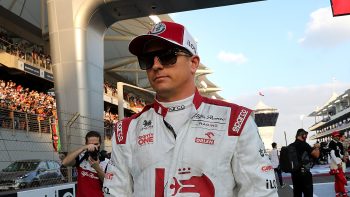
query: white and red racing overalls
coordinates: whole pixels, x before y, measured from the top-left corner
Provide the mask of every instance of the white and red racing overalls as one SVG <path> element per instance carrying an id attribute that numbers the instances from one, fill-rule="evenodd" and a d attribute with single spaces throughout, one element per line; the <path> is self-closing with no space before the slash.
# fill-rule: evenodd
<path id="1" fill-rule="evenodd" d="M 250 109 L 233 104 L 203 97 L 196 91 L 193 101 L 191 117 L 175 135 L 171 125 L 164 120 L 169 110 L 157 102 L 144 108 L 142 112 L 118 122 L 115 126 L 115 131 L 112 140 L 112 154 L 105 177 L 103 190 L 106 196 L 131 197 L 163 197 L 174 196 L 179 197 L 183 196 L 190 197 L 231 197 L 235 196 L 246 197 L 278 196 L 274 172 L 252 116 Z"/>

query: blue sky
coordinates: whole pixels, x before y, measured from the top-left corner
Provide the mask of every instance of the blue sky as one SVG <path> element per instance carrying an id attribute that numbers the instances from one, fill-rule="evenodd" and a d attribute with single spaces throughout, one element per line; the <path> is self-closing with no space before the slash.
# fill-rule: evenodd
<path id="1" fill-rule="evenodd" d="M 261 98 L 268 105 L 278 108 L 280 112 L 280 117 L 277 123 L 275 134 L 275 139 L 279 144 L 284 143 L 283 131 L 287 131 L 288 143 L 292 141 L 296 130 L 302 126 L 306 129 L 314 123 L 314 119 L 306 117 L 301 120 L 299 116 L 310 114 L 317 106 L 321 106 L 331 97 L 332 91 L 340 94 L 350 87 L 350 16 L 332 17 L 329 0 L 270 0 L 258 2 L 170 14 L 175 21 L 185 25 L 198 42 L 198 50 L 202 63 L 215 72 L 207 78 L 223 89 L 220 93 L 224 98 L 233 102 L 253 108 Z M 259 98 L 258 91 L 264 92 L 265 96 Z"/>

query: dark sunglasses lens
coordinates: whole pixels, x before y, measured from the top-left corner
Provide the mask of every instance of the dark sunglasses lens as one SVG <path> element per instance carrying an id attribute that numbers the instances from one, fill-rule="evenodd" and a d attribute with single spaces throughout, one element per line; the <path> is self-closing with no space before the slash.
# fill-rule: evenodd
<path id="1" fill-rule="evenodd" d="M 160 61 L 161 64 L 165 66 L 171 65 L 175 64 L 177 60 L 177 56 L 175 52 L 173 51 L 168 51 L 162 54 L 159 54 L 158 57 Z"/>
<path id="2" fill-rule="evenodd" d="M 142 70 L 146 70 L 152 68 L 153 64 L 154 56 L 139 56 L 138 59 L 140 67 Z"/>
<path id="3" fill-rule="evenodd" d="M 163 66 L 167 66 L 175 64 L 177 60 L 177 55 L 175 50 L 159 50 L 161 51 L 157 51 L 144 54 L 142 56 L 138 56 L 138 58 L 139 64 L 141 69 L 146 70 L 152 68 L 154 63 L 154 57 L 158 57 L 159 61 Z"/>

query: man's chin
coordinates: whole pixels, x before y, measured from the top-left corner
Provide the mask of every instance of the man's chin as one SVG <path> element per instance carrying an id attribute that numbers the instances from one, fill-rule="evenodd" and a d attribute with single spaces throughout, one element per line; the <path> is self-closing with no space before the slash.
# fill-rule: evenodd
<path id="1" fill-rule="evenodd" d="M 171 92 L 173 92 L 173 88 L 161 86 L 156 86 L 158 87 L 154 87 L 152 88 L 156 91 L 157 95 L 164 97 L 168 97 L 166 96 L 171 95 Z"/>

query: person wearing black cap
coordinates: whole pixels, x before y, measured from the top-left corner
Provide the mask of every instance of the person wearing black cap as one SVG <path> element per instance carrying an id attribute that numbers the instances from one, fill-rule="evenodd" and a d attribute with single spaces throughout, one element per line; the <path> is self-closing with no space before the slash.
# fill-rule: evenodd
<path id="1" fill-rule="evenodd" d="M 302 129 L 298 129 L 296 135 L 296 139 L 294 143 L 292 143 L 295 147 L 297 152 L 298 158 L 298 160 L 302 163 L 301 167 L 298 171 L 294 172 L 291 173 L 292 177 L 293 187 L 293 191 L 294 197 L 302 197 L 302 194 L 304 194 L 304 197 L 313 197 L 313 184 L 312 175 L 310 171 L 311 165 L 310 160 L 311 162 L 311 157 L 316 158 L 318 158 L 320 154 L 319 150 L 320 146 L 319 144 L 315 144 L 313 148 L 306 142 L 308 132 L 301 128 Z"/>
<path id="2" fill-rule="evenodd" d="M 344 150 L 342 142 L 340 140 L 343 136 L 343 134 L 338 131 L 333 131 L 331 135 L 333 139 L 329 142 L 328 147 L 330 150 L 329 162 L 330 168 L 330 174 L 335 176 L 335 181 L 334 185 L 336 196 L 337 197 L 346 197 L 348 196 L 345 188 L 345 185 L 347 185 L 347 181 L 344 172 L 344 166 L 346 165 L 343 165 L 345 160 L 344 154 Z"/>
<path id="3" fill-rule="evenodd" d="M 154 26 L 150 32 L 133 39 L 129 45 L 129 51 L 138 57 L 140 68 L 146 72 L 151 86 L 156 91 L 156 97 L 154 103 L 145 107 L 143 111 L 129 118 L 124 119 L 116 124 L 113 138 L 111 160 L 107 168 L 103 189 L 106 196 L 130 197 L 135 196 L 159 197 L 168 196 L 204 196 L 213 197 L 256 196 L 277 197 L 277 186 L 272 166 L 259 134 L 250 109 L 234 104 L 208 98 L 202 97 L 196 87 L 195 80 L 196 71 L 199 66 L 200 59 L 198 55 L 197 44 L 183 25 L 171 22 L 160 22 Z"/>

